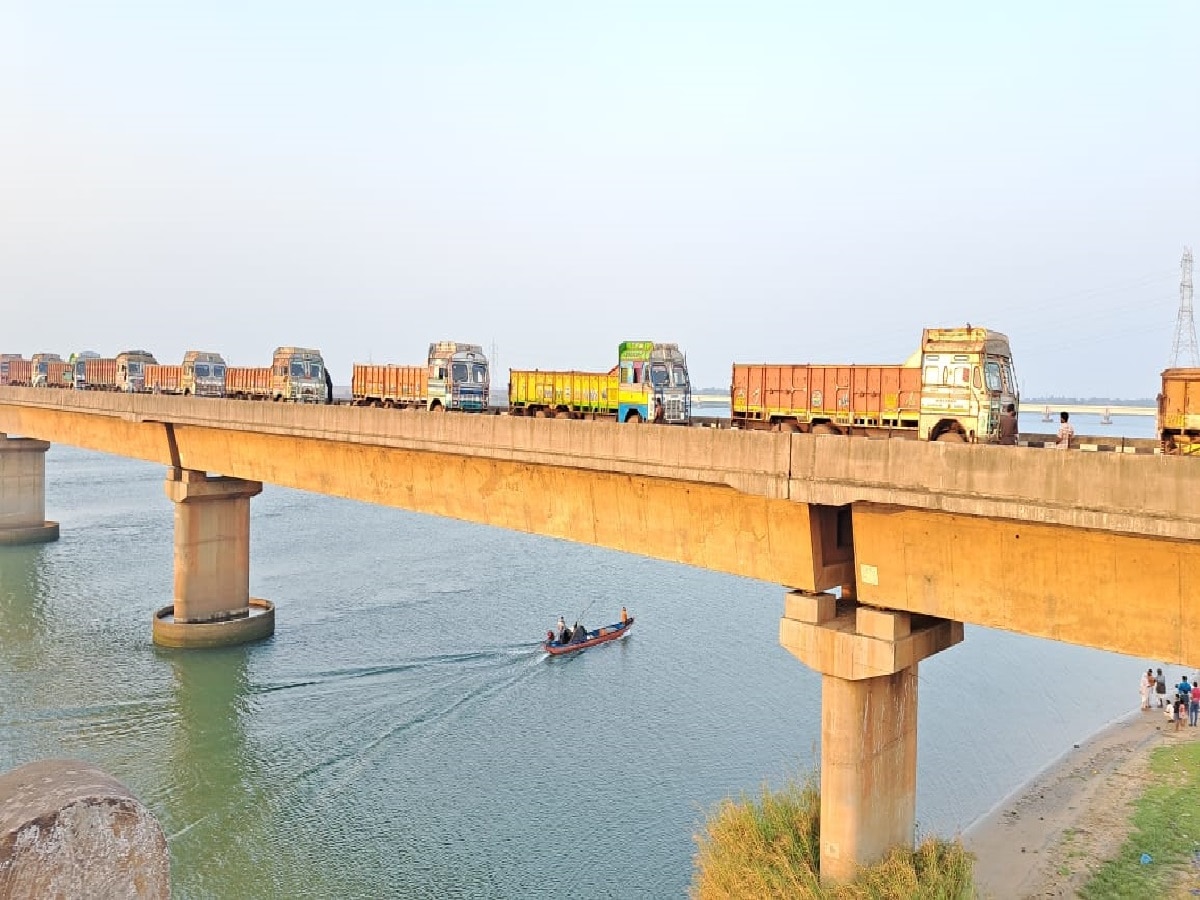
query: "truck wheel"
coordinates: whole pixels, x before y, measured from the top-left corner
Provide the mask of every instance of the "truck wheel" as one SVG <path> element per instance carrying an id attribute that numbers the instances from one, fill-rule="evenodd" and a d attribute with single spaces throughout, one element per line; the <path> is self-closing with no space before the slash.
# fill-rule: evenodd
<path id="1" fill-rule="evenodd" d="M 547 411 L 543 409 L 538 409 L 534 411 L 533 416 L 538 419 L 543 419 L 547 418 Z"/>
<path id="2" fill-rule="evenodd" d="M 788 421 L 790 422 L 785 422 L 779 423 L 778 430 L 784 433 L 796 433 L 799 429 L 797 423 Z"/>
<path id="3" fill-rule="evenodd" d="M 938 442 L 959 443 L 966 443 L 966 438 L 961 432 L 949 430 L 939 435 L 936 439 Z"/>
<path id="4" fill-rule="evenodd" d="M 626 423 L 637 424 L 641 423 L 643 420 L 640 412 L 635 410 L 630 412 L 627 416 Z"/>
<path id="5" fill-rule="evenodd" d="M 812 426 L 811 433 L 819 435 L 835 435 L 840 434 L 840 431 L 834 426 L 828 423 L 819 423 Z"/>

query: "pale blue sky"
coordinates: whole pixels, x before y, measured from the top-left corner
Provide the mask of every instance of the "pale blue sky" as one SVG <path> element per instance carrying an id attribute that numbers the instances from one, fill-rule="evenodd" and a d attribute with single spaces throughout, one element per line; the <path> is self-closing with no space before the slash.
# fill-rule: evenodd
<path id="1" fill-rule="evenodd" d="M 732 361 L 899 362 L 914 351 L 923 325 L 986 324 L 1011 335 L 1024 394 L 1152 396 L 1172 342 L 1182 246 L 1200 246 L 1200 2 L 1109 3 L 556 3 L 0 2 L 0 351 L 146 348 L 173 363 L 190 347 L 221 350 L 232 364 L 265 365 L 276 344 L 319 345 L 341 384 L 354 360 L 420 362 L 430 339 L 494 341 L 502 370 L 512 367 L 607 369 L 620 339 L 676 340 L 686 349 L 697 384 L 727 385 Z"/>

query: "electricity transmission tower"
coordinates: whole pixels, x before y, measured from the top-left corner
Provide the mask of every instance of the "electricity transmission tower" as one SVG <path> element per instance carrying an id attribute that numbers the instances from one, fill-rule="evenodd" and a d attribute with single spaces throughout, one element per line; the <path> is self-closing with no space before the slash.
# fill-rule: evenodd
<path id="1" fill-rule="evenodd" d="M 1193 313 L 1193 284 L 1192 280 L 1193 260 L 1191 248 L 1185 248 L 1181 262 L 1180 302 L 1174 339 L 1169 367 L 1200 367 L 1200 352 L 1198 348 Z"/>

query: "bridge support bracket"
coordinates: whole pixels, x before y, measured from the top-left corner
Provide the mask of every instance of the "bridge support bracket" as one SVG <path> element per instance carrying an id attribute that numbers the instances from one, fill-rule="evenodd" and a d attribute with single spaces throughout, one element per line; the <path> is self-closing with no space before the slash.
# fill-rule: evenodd
<path id="1" fill-rule="evenodd" d="M 822 881 L 833 883 L 851 881 L 859 867 L 880 861 L 891 848 L 913 846 L 915 818 L 917 727 L 917 665 L 920 660 L 962 641 L 963 623 L 860 605 L 852 600 L 839 601 L 831 593 L 788 592 L 780 628 L 780 645 L 822 675 L 822 724 L 820 869 Z"/>
<path id="2" fill-rule="evenodd" d="M 49 442 L 24 438 L 12 438 L 0 432 L 0 546 L 6 546 L 50 542 L 59 539 L 59 523 L 45 520 L 45 455 L 50 446 Z"/>

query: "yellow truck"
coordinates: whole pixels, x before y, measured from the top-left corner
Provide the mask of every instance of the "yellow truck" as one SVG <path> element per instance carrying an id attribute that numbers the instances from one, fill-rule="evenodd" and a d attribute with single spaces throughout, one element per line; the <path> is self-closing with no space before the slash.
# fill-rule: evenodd
<path id="1" fill-rule="evenodd" d="M 691 388 L 685 356 L 676 344 L 645 341 L 627 341 L 619 344 L 617 365 L 607 372 L 524 370 L 510 369 L 508 404 L 511 414 L 541 417 L 607 419 L 630 423 L 656 421 L 672 424 L 689 424 L 691 417 Z"/>

